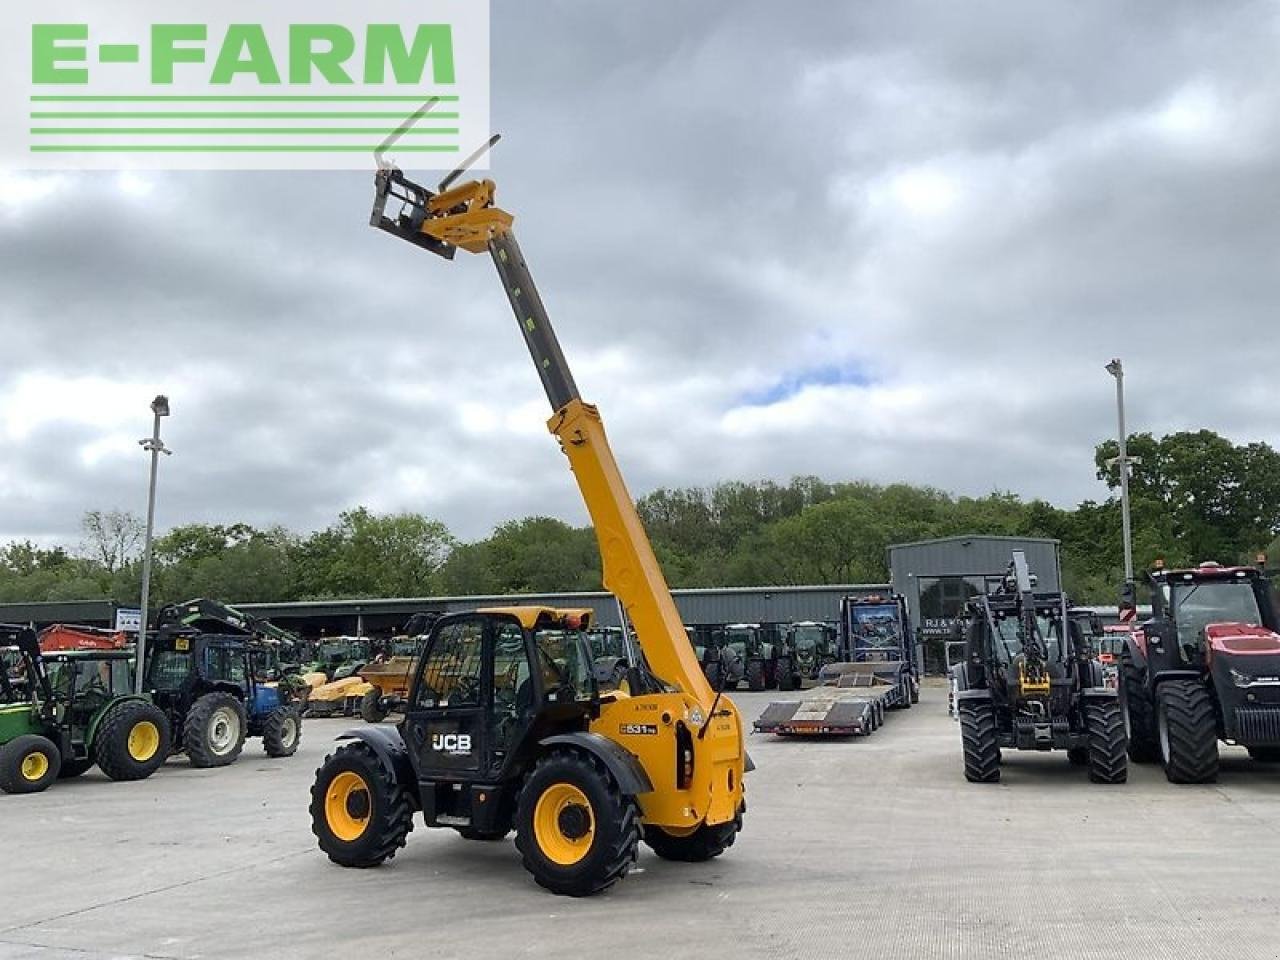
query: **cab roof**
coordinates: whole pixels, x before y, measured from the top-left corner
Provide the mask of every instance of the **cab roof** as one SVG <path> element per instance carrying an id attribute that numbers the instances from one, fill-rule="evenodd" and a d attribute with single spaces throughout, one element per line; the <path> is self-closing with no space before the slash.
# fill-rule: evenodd
<path id="1" fill-rule="evenodd" d="M 481 607 L 475 611 L 482 614 L 510 616 L 518 620 L 523 628 L 530 630 L 540 628 L 587 629 L 590 625 L 590 621 L 594 611 L 590 608 L 558 608 L 537 605 L 525 606 L 512 606 Z"/>

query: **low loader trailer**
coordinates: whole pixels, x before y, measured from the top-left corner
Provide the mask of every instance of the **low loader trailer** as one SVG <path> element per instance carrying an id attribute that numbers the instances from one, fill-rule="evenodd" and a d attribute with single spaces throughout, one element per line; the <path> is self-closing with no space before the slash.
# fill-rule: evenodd
<path id="1" fill-rule="evenodd" d="M 882 725 L 888 709 L 904 706 L 902 700 L 911 694 L 902 684 L 879 674 L 886 665 L 874 663 L 837 663 L 825 666 L 820 673 L 820 685 L 809 690 L 799 699 L 771 702 L 754 723 L 754 731 L 782 736 L 868 736 Z"/>

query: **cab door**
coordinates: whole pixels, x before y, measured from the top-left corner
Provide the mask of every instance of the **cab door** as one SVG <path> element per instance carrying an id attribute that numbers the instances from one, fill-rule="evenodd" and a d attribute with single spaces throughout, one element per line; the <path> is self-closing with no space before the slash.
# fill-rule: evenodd
<path id="1" fill-rule="evenodd" d="M 439 626 L 432 636 L 421 662 L 405 724 L 408 747 L 415 754 L 420 780 L 471 780 L 489 767 L 488 754 L 490 749 L 486 728 L 492 700 L 491 678 L 485 653 L 492 641 L 490 618 L 478 614 L 451 620 Z"/>

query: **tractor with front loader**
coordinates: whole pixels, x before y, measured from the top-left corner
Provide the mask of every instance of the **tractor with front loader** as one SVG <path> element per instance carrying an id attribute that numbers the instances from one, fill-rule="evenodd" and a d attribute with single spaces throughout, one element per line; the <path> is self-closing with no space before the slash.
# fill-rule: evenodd
<path id="1" fill-rule="evenodd" d="M 1268 572 L 1260 567 L 1228 567 L 1209 562 L 1192 569 L 1167 570 L 1160 567 L 1150 574 L 1152 617 L 1127 635 L 1120 654 L 1120 684 L 1132 759 L 1137 763 L 1160 761 L 1169 780 L 1175 783 L 1205 783 L 1217 780 L 1219 764 L 1218 741 L 1244 746 L 1256 762 L 1280 763 L 1280 620 Z"/>
<path id="2" fill-rule="evenodd" d="M 437 621 L 426 641 L 404 719 L 397 724 L 361 727 L 319 768 L 311 793 L 311 823 L 323 852 L 344 867 L 373 867 L 396 855 L 419 813 L 424 822 L 476 840 L 498 840 L 513 830 L 523 864 L 539 885 L 558 894 L 581 896 L 605 891 L 629 872 L 642 838 L 663 859 L 705 862 L 735 843 L 745 809 L 743 776 L 749 769 L 738 708 L 707 683 L 607 439 L 599 411 L 582 400 L 514 234 L 511 215 L 495 205 L 492 181 L 472 181 L 453 186 L 458 170 L 432 192 L 385 165 L 377 171 L 371 225 L 449 260 L 460 250 L 490 254 L 553 411 L 548 426 L 567 458 L 592 521 L 601 553 L 603 581 L 634 628 L 639 650 L 629 666 L 624 690 L 600 691 L 583 631 L 590 627 L 590 611 L 501 608 L 447 616 Z"/>
<path id="3" fill-rule="evenodd" d="M 112 781 L 144 780 L 167 760 L 170 741 L 169 726 L 163 713 L 146 698 L 133 694 L 133 654 L 123 650 L 63 650 L 42 654 L 35 632 L 26 627 L 0 624 L 0 789 L 7 793 L 33 793 L 45 790 L 56 780 L 80 776 L 96 764 Z"/>
<path id="4" fill-rule="evenodd" d="M 1103 672 L 1063 593 L 1036 593 L 1024 552 L 1016 549 L 1007 575 L 992 593 L 972 598 L 965 608 L 965 659 L 951 670 L 954 705 L 961 729 L 965 777 L 971 782 L 999 782 L 1004 750 L 1065 751 L 1071 764 L 1086 767 L 1094 783 L 1117 784 L 1127 780 L 1127 741 L 1118 691 L 1106 685 Z"/>

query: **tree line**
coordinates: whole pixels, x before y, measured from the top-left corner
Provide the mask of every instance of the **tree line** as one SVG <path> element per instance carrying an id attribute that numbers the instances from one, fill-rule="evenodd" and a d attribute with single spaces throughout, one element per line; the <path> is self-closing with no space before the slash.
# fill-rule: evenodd
<path id="1" fill-rule="evenodd" d="M 1062 542 L 1064 585 L 1078 603 L 1114 603 L 1123 570 L 1115 441 L 1098 445 L 1094 464 L 1112 495 L 1068 509 L 998 491 L 982 497 L 955 496 L 931 487 L 796 478 L 787 483 L 730 481 L 704 487 L 655 490 L 638 500 L 638 509 L 672 586 L 693 587 L 887 582 L 887 548 L 892 543 L 969 534 L 1056 538 Z M 440 521 L 415 513 L 377 515 L 359 506 L 325 529 L 303 535 L 281 527 L 193 523 L 172 528 L 155 540 L 152 591 L 157 605 L 201 595 L 239 602 L 567 591 L 600 589 L 600 563 L 592 530 L 545 516 L 503 522 L 484 540 L 460 543 Z M 1128 455 L 1139 460 L 1130 477 L 1135 563 L 1140 571 L 1162 557 L 1171 567 L 1205 560 L 1246 561 L 1280 547 L 1280 454 L 1264 443 L 1236 444 L 1208 430 L 1167 435 L 1136 434 L 1129 441 Z M 140 592 L 142 523 L 135 515 L 117 510 L 91 510 L 83 518 L 80 544 L 45 548 L 19 540 L 0 548 L 0 602 L 102 599 L 135 602 Z"/>

